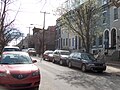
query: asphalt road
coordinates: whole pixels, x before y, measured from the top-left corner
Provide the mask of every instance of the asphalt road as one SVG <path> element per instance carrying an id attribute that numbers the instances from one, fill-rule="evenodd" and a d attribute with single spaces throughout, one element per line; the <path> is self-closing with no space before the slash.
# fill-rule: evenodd
<path id="1" fill-rule="evenodd" d="M 101 73 L 87 72 L 85 73 L 81 72 L 80 70 L 76 68 L 71 68 L 73 69 L 66 67 L 68 66 L 60 66 L 59 64 L 55 64 L 51 62 L 45 61 L 41 61 L 41 59 L 37 58 L 38 62 L 35 64 L 40 68 L 41 74 L 41 82 L 39 90 L 120 90 L 120 76 L 118 76 L 110 72 L 109 72 L 108 68 L 104 73 Z"/>

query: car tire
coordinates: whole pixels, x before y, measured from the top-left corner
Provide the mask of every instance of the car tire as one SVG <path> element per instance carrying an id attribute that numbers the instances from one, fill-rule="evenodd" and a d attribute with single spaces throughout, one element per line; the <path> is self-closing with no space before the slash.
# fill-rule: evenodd
<path id="1" fill-rule="evenodd" d="M 81 68 L 82 72 L 86 72 L 86 65 L 84 63 Z"/>
<path id="2" fill-rule="evenodd" d="M 42 59 L 45 60 L 45 58 Z"/>
<path id="3" fill-rule="evenodd" d="M 71 68 L 72 68 L 72 63 L 70 62 L 68 62 L 68 67 Z"/>
<path id="4" fill-rule="evenodd" d="M 63 61 L 61 59 L 59 62 L 60 65 L 63 65 Z"/>

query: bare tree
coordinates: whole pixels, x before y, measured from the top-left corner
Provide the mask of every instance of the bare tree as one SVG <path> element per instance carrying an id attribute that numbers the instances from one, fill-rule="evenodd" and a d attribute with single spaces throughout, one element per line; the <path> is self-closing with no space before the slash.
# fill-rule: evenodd
<path id="1" fill-rule="evenodd" d="M 33 31 L 33 38 L 34 36 L 33 40 L 34 38 L 35 48 L 36 50 L 39 55 L 43 54 L 42 53 L 43 46 L 42 48 L 42 46 L 43 42 L 42 44 L 43 40 L 43 35 L 42 37 L 43 34 L 42 29 L 38 28 L 35 28 L 34 26 Z"/>
<path id="2" fill-rule="evenodd" d="M 63 10 L 59 13 L 62 15 L 60 19 L 61 19 L 61 22 L 63 26 L 71 28 L 69 29 L 71 30 L 80 37 L 82 41 L 83 47 L 85 50 L 85 51 L 89 53 L 93 42 L 92 43 L 95 33 L 99 33 L 95 30 L 98 28 L 98 20 L 100 19 L 101 15 L 99 14 L 101 10 L 99 6 L 98 7 L 98 3 L 96 3 L 96 0 L 88 0 L 85 2 L 81 4 L 80 2 L 77 2 L 78 6 L 75 4 L 76 2 L 76 0 L 75 0 L 71 7 L 66 9 L 64 6 L 62 9 L 59 8 L 58 11 L 60 10 Z M 72 6 L 76 5 L 75 7 Z M 67 7 L 69 7 L 68 5 Z"/>
<path id="3" fill-rule="evenodd" d="M 13 23 L 14 22 L 19 10 L 15 13 L 17 14 L 15 15 L 13 20 L 9 20 L 11 19 L 8 17 L 10 13 L 9 14 L 10 9 L 9 6 L 15 1 L 11 0 L 1 0 L 1 10 L 0 15 L 1 13 L 0 20 L 0 26 L 1 24 L 0 31 L 0 43 L 1 49 L 11 41 L 18 36 L 14 36 L 14 38 L 12 35 L 14 31 L 13 26 L 14 28 Z"/>
<path id="4" fill-rule="evenodd" d="M 118 8 L 120 7 L 120 0 L 111 0 L 112 4 Z"/>

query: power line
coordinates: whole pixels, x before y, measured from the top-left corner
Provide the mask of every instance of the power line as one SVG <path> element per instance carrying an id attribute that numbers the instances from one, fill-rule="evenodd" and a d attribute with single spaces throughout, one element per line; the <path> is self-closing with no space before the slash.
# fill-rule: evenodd
<path id="1" fill-rule="evenodd" d="M 42 8 L 41 7 L 41 11 L 42 11 L 47 2 L 47 0 L 45 0 L 45 2 Z"/>

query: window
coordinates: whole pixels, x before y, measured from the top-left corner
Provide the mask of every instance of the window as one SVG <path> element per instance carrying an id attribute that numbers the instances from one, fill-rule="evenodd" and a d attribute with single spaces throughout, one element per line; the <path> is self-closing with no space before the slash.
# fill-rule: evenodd
<path id="1" fill-rule="evenodd" d="M 57 50 L 56 52 L 55 50 L 54 54 L 58 54 Z"/>
<path id="2" fill-rule="evenodd" d="M 66 46 L 68 46 L 68 38 L 66 38 Z"/>
<path id="3" fill-rule="evenodd" d="M 114 20 L 118 19 L 118 8 L 114 8 Z"/>
<path id="4" fill-rule="evenodd" d="M 99 45 L 102 45 L 102 36 L 99 36 Z"/>
<path id="5" fill-rule="evenodd" d="M 70 55 L 70 52 L 68 51 L 63 51 L 62 50 L 61 55 Z"/>
<path id="6" fill-rule="evenodd" d="M 69 39 L 69 46 L 71 46 L 71 39 Z"/>
<path id="7" fill-rule="evenodd" d="M 63 46 L 65 46 L 65 39 L 63 39 Z"/>
<path id="8" fill-rule="evenodd" d="M 103 13 L 103 24 L 106 23 L 106 19 L 107 13 L 105 10 Z"/>
<path id="9" fill-rule="evenodd" d="M 72 38 L 72 46 L 74 46 L 74 38 Z"/>
<path id="10" fill-rule="evenodd" d="M 77 49 L 77 45 L 78 39 L 77 41 L 77 36 L 75 36 L 75 49 Z"/>
<path id="11" fill-rule="evenodd" d="M 73 53 L 71 53 L 70 56 L 71 57 L 75 54 Z"/>
<path id="12" fill-rule="evenodd" d="M 80 59 L 81 58 L 81 54 L 79 53 L 77 53 L 76 57 Z"/>

